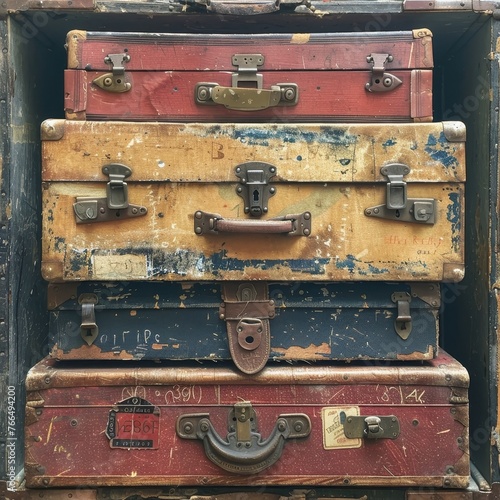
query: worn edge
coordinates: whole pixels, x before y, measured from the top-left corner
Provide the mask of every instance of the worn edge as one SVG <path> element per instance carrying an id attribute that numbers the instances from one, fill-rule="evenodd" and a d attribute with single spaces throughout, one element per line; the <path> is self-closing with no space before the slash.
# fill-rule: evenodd
<path id="1" fill-rule="evenodd" d="M 433 37 L 433 35 L 430 29 L 426 28 L 421 28 L 417 29 L 412 29 L 413 38 L 416 39 L 427 37 Z"/>
<path id="2" fill-rule="evenodd" d="M 64 135 L 65 129 L 65 119 L 48 119 L 42 122 L 40 130 L 41 140 L 44 141 L 54 141 L 62 139 Z"/>
<path id="3" fill-rule="evenodd" d="M 48 291 L 47 298 L 47 305 L 49 310 L 52 310 L 58 307 L 65 302 L 71 299 L 76 299 L 77 293 L 78 283 L 49 283 L 47 290 Z"/>
<path id="4" fill-rule="evenodd" d="M 415 282 L 410 284 L 410 291 L 412 296 L 418 298 L 423 301 L 427 304 L 432 307 L 439 307 L 441 294 L 439 285 L 435 283 L 425 283 Z"/>
<path id="5" fill-rule="evenodd" d="M 442 121 L 443 128 L 443 132 L 446 138 L 450 142 L 466 142 L 466 127 L 464 123 L 459 121 Z"/>
<path id="6" fill-rule="evenodd" d="M 67 57 L 67 65 L 68 69 L 78 69 L 80 65 L 78 49 L 79 49 L 79 44 L 87 39 L 87 32 L 83 30 L 72 30 L 67 33 L 66 41 Z"/>
<path id="7" fill-rule="evenodd" d="M 459 282 L 463 280 L 465 276 L 465 264 L 461 263 L 443 263 L 443 282 Z"/>

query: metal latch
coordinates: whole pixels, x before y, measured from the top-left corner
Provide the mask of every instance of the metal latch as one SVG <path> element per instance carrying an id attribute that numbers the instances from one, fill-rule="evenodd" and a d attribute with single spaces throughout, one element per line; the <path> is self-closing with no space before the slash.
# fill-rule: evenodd
<path id="1" fill-rule="evenodd" d="M 393 56 L 389 54 L 379 53 L 374 53 L 367 56 L 367 62 L 372 64 L 372 71 L 371 80 L 365 84 L 366 90 L 370 92 L 387 92 L 393 90 L 403 83 L 401 80 L 393 75 L 385 71 L 385 64 L 393 61 Z"/>
<path id="2" fill-rule="evenodd" d="M 129 62 L 131 57 L 127 52 L 117 54 L 109 54 L 104 58 L 104 62 L 111 65 L 112 69 L 112 73 L 106 73 L 94 79 L 92 83 L 93 83 L 104 90 L 111 92 L 118 93 L 128 92 L 131 88 L 131 83 L 126 81 L 125 76 L 125 63 Z"/>
<path id="3" fill-rule="evenodd" d="M 272 165 L 262 162 L 249 162 L 237 166 L 235 170 L 236 175 L 241 181 L 242 186 L 237 186 L 236 193 L 244 199 L 244 212 L 256 217 L 258 217 L 268 212 L 268 203 L 269 197 L 273 196 L 276 192 L 276 188 L 268 186 L 269 180 L 276 175 L 277 169 Z"/>
<path id="4" fill-rule="evenodd" d="M 258 68 L 264 64 L 264 56 L 260 54 L 234 54 L 232 58 L 232 64 L 237 67 L 237 71 L 231 75 L 231 87 L 225 87 L 215 83 L 199 82 L 195 87 L 195 100 L 197 104 L 220 104 L 229 109 L 243 111 L 256 111 L 279 105 L 296 105 L 298 101 L 298 85 L 293 83 L 278 83 L 267 89 L 263 89 L 263 75 L 258 72 Z"/>
<path id="5" fill-rule="evenodd" d="M 400 425 L 396 416 L 393 415 L 389 416 L 348 416 L 344 423 L 344 433 L 347 438 L 352 439 L 366 438 L 367 439 L 396 439 L 400 433 Z"/>
<path id="6" fill-rule="evenodd" d="M 405 292 L 396 292 L 392 294 L 391 299 L 393 302 L 397 304 L 397 316 L 394 323 L 397 334 L 404 340 L 408 338 L 411 332 L 412 328 L 412 320 L 410 312 L 410 307 L 411 297 L 409 293 Z"/>
<path id="7" fill-rule="evenodd" d="M 98 327 L 96 323 L 94 306 L 99 302 L 96 294 L 86 293 L 78 296 L 78 302 L 82 307 L 82 316 L 80 330 L 81 337 L 90 347 L 98 336 Z"/>
<path id="8" fill-rule="evenodd" d="M 381 174 L 388 178 L 388 182 L 386 188 L 386 204 L 372 207 L 365 209 L 365 215 L 375 217 L 406 222 L 413 222 L 429 224 L 434 224 L 436 208 L 434 199 L 422 198 L 407 198 L 407 184 L 404 180 L 404 176 L 408 175 L 411 170 L 407 165 L 399 163 L 392 163 L 384 166 L 380 169 Z"/>
<path id="9" fill-rule="evenodd" d="M 106 187 L 106 198 L 76 197 L 76 203 L 73 205 L 76 218 L 76 223 L 84 223 L 101 222 L 124 219 L 146 215 L 147 211 L 146 207 L 130 204 L 128 200 L 128 187 L 125 179 L 132 174 L 132 169 L 124 165 L 114 163 L 106 165 L 102 168 L 102 172 L 109 177 L 109 181 Z"/>
<path id="10" fill-rule="evenodd" d="M 243 475 L 256 474 L 276 463 L 280 458 L 287 440 L 294 440 L 309 437 L 311 430 L 310 418 L 305 414 L 282 414 L 278 416 L 273 429 L 268 437 L 263 439 L 257 431 L 257 415 L 250 402 L 243 401 L 235 404 L 228 414 L 228 434 L 225 438 L 218 434 L 211 421 L 209 413 L 181 414 L 178 418 L 176 424 L 176 433 L 181 439 L 201 440 L 207 458 L 224 470 Z"/>

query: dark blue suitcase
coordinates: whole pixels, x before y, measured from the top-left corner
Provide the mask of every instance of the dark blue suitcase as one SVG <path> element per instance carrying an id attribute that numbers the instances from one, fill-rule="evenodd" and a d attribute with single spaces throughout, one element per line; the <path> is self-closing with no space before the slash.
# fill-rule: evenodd
<path id="1" fill-rule="evenodd" d="M 75 359 L 124 360 L 187 360 L 210 361 L 232 360 L 244 373 L 256 373 L 270 360 L 276 361 L 373 360 L 417 360 L 434 358 L 437 352 L 440 293 L 439 285 L 430 283 L 378 283 L 370 282 L 317 284 L 313 283 L 273 283 L 259 282 L 214 284 L 170 283 L 102 283 L 87 282 L 78 284 L 49 285 L 50 347 L 52 357 L 61 360 Z"/>

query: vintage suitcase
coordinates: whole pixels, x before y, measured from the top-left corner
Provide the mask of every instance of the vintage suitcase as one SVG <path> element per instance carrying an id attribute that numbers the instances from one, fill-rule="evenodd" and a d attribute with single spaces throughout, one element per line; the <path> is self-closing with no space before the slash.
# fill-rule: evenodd
<path id="1" fill-rule="evenodd" d="M 388 281 L 460 281 L 464 274 L 463 214 L 465 170 L 465 126 L 460 122 L 400 124 L 195 124 L 67 121 L 55 119 L 42 123 L 43 236 L 42 274 L 49 281 L 109 280 L 113 281 L 156 280 L 212 281 L 216 280 L 323 281 L 367 280 Z"/>
<path id="2" fill-rule="evenodd" d="M 56 488 L 50 489 L 50 500 L 202 500 L 381 500 L 495 500 L 499 497 L 493 492 L 480 492 L 475 484 L 475 489 L 466 489 L 405 488 L 333 487 L 253 487 L 187 487 L 175 488 L 170 486 L 158 487 L 143 487 L 67 488 Z M 39 500 L 47 497 L 47 490 L 29 488 L 14 492 L 6 491 L 3 500 Z M 2 483 L 0 483 L 0 494 L 2 494 Z"/>
<path id="3" fill-rule="evenodd" d="M 209 284 L 201 283 L 103 283 L 88 282 L 79 284 L 49 284 L 50 323 L 49 328 L 51 356 L 60 360 L 78 359 L 83 360 L 99 359 L 148 360 L 162 359 L 179 360 L 233 360 L 237 367 L 246 373 L 254 373 L 260 370 L 268 360 L 287 361 L 353 360 L 357 359 L 376 360 L 396 359 L 405 360 L 429 359 L 435 356 L 438 344 L 440 293 L 439 285 L 430 283 L 282 283 L 268 283 L 262 282 Z"/>
<path id="4" fill-rule="evenodd" d="M 104 368 L 99 364 L 66 363 L 44 360 L 31 369 L 26 379 L 27 395 L 25 449 L 26 486 L 31 487 L 186 485 L 318 485 L 467 487 L 469 478 L 468 429 L 468 373 L 458 362 L 442 352 L 432 361 L 396 363 L 380 366 L 376 364 L 266 367 L 257 375 L 246 375 L 227 367 L 186 367 L 139 364 Z"/>
<path id="5" fill-rule="evenodd" d="M 432 70 L 433 66 L 432 33 L 425 28 L 411 31 L 310 34 L 306 33 L 265 35 L 259 34 L 161 34 L 70 31 L 67 37 L 68 67 L 65 73 L 65 103 L 66 117 L 72 119 L 106 119 L 228 122 L 254 120 L 261 121 L 432 121 Z"/>

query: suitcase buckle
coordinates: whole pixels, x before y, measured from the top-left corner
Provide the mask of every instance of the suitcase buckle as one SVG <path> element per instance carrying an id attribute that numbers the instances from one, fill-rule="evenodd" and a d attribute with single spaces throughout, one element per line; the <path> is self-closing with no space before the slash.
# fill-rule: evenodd
<path id="1" fill-rule="evenodd" d="M 364 86 L 368 92 L 387 92 L 393 90 L 403 83 L 401 80 L 393 75 L 385 71 L 385 63 L 393 61 L 393 56 L 389 54 L 377 53 L 367 55 L 367 62 L 372 64 L 372 73 L 371 80 Z"/>

